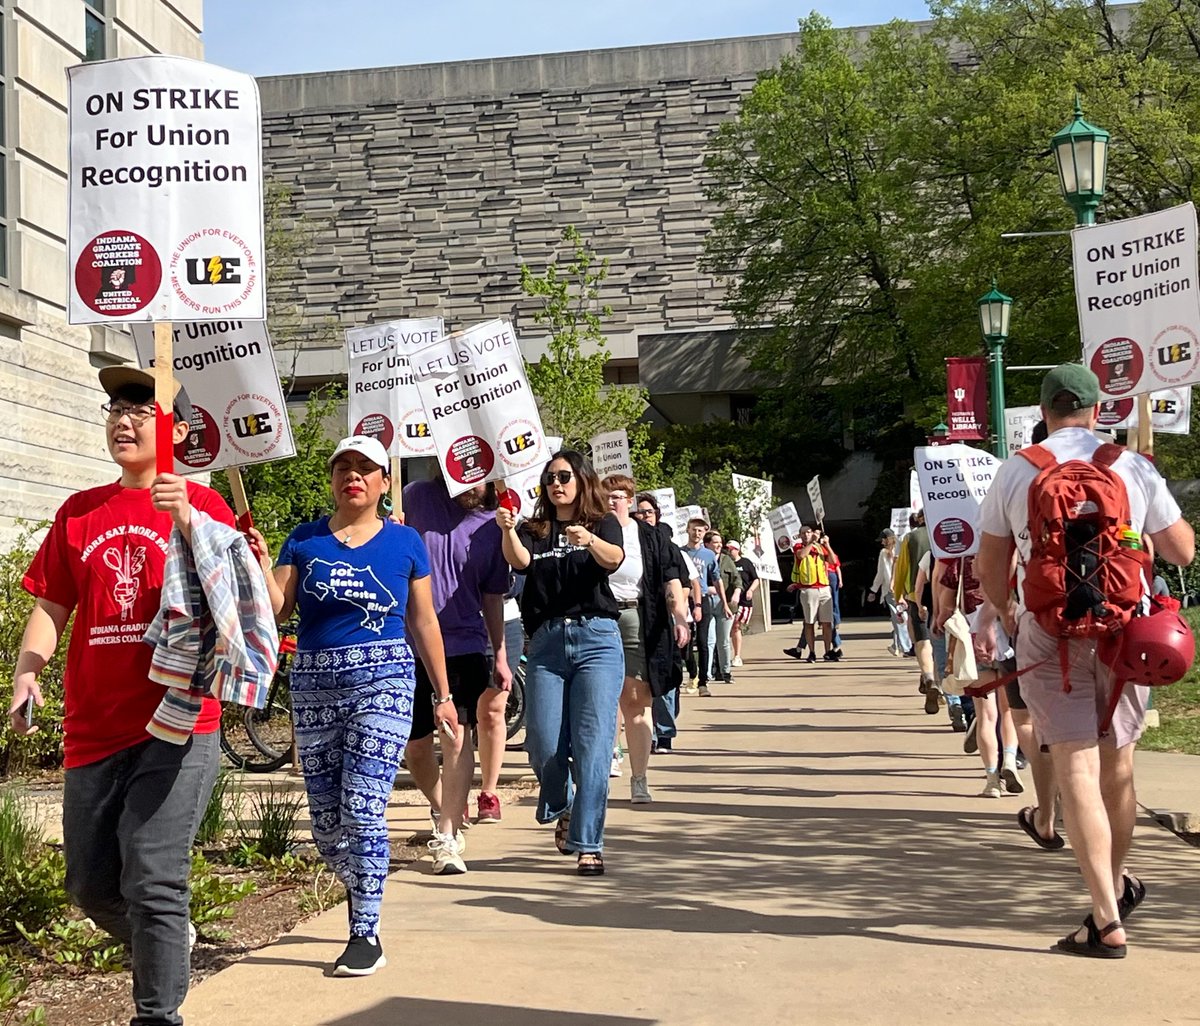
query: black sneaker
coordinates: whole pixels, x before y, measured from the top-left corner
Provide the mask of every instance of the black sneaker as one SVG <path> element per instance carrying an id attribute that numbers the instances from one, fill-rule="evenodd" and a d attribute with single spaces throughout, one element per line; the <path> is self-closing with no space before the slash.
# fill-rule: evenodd
<path id="1" fill-rule="evenodd" d="M 949 706 L 949 715 L 952 728 L 954 732 L 966 732 L 967 726 L 961 704 L 956 703 Z"/>
<path id="2" fill-rule="evenodd" d="M 812 664 L 817 662 L 816 654 L 811 652 L 805 660 L 806 663 Z"/>
<path id="3" fill-rule="evenodd" d="M 792 647 L 783 650 L 785 654 L 797 659 L 803 659 L 803 651 L 796 647 Z"/>
<path id="4" fill-rule="evenodd" d="M 974 754 L 978 752 L 978 741 L 977 736 L 978 718 L 974 718 L 970 723 L 965 734 L 963 744 L 963 750 L 964 754 Z"/>
<path id="5" fill-rule="evenodd" d="M 378 937 L 351 937 L 345 949 L 334 965 L 333 976 L 340 977 L 368 976 L 387 964 Z"/>
<path id="6" fill-rule="evenodd" d="M 830 662 L 837 662 L 840 658 L 839 654 L 835 651 L 829 651 L 824 654 L 823 661 Z"/>

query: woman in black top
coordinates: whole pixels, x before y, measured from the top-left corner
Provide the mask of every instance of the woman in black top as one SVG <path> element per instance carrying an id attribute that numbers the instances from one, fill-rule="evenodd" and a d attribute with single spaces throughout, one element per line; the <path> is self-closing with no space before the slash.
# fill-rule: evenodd
<path id="1" fill-rule="evenodd" d="M 624 667 L 617 606 L 607 579 L 624 559 L 621 527 L 608 511 L 596 474 L 582 455 L 567 449 L 554 455 L 542 475 L 541 492 L 532 517 L 517 528 L 515 514 L 501 506 L 496 512 L 505 557 L 515 570 L 527 576 L 521 600 L 522 619 L 529 641 L 526 676 L 526 749 L 540 786 L 536 820 L 543 823 L 558 820 L 555 841 L 562 854 L 577 854 L 580 875 L 603 874 L 603 835 L 611 760 Z"/>

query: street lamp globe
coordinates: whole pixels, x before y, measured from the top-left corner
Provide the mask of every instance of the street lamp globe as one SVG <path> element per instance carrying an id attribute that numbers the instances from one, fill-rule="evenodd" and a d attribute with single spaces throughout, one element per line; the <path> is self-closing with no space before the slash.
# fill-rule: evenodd
<path id="1" fill-rule="evenodd" d="M 986 341 L 1003 343 L 1007 339 L 1009 332 L 1009 318 L 1013 299 L 998 290 L 994 279 L 991 290 L 977 300 L 981 331 Z"/>
<path id="2" fill-rule="evenodd" d="M 1084 118 L 1078 97 L 1076 96 L 1075 119 L 1052 137 L 1051 144 L 1056 161 L 1063 196 L 1076 212 L 1077 224 L 1086 225 L 1095 223 L 1095 211 L 1105 193 L 1108 146 L 1110 137 L 1108 132 L 1089 123 Z"/>

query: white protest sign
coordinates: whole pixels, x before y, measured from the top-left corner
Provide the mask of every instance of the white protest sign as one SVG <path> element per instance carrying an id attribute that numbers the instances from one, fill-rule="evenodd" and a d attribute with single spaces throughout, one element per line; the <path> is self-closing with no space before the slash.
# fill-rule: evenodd
<path id="1" fill-rule="evenodd" d="M 766 540 L 774 537 L 768 511 L 772 503 L 773 486 L 771 481 L 733 473 L 732 482 L 737 498 L 740 518 L 747 531 L 747 537 L 743 539 L 743 555 L 751 561 L 760 577 L 766 580 L 781 580 L 781 575 L 774 547 Z"/>
<path id="2" fill-rule="evenodd" d="M 810 502 L 812 506 L 815 518 L 819 524 L 823 524 L 825 514 L 819 480 L 819 476 L 814 476 L 808 483 L 806 488 Z"/>
<path id="3" fill-rule="evenodd" d="M 922 496 L 917 473 L 914 467 L 910 472 L 909 484 L 910 486 L 910 512 L 917 512 L 921 510 L 923 505 Z"/>
<path id="4" fill-rule="evenodd" d="M 590 441 L 592 465 L 598 477 L 603 478 L 610 475 L 619 474 L 632 477 L 633 473 L 627 433 L 624 429 L 595 435 Z"/>
<path id="5" fill-rule="evenodd" d="M 173 326 L 173 374 L 186 391 L 193 410 L 188 437 L 175 447 L 175 471 L 182 474 L 244 466 L 293 456 L 295 451 L 290 422 L 265 322 L 179 322 Z M 154 326 L 135 323 L 132 328 L 139 364 L 144 368 L 154 368 Z"/>
<path id="6" fill-rule="evenodd" d="M 1185 386 L 1180 388 L 1160 390 L 1150 393 L 1151 419 L 1154 432 L 1169 434 L 1190 434 L 1191 386 Z M 1123 429 L 1136 429 L 1139 421 L 1136 399 L 1132 396 L 1121 399 L 1103 401 L 1100 405 L 1099 427 L 1106 430 Z"/>
<path id="7" fill-rule="evenodd" d="M 921 487 L 930 544 L 936 558 L 953 558 L 975 554 L 978 550 L 981 535 L 979 509 L 1001 461 L 988 452 L 960 443 L 914 448 L 914 459 Z"/>
<path id="8" fill-rule="evenodd" d="M 909 518 L 911 512 L 909 508 L 891 508 L 890 528 L 894 533 L 898 544 L 902 540 L 910 530 L 909 523 Z"/>
<path id="9" fill-rule="evenodd" d="M 521 471 L 504 479 L 504 485 L 515 497 L 516 502 L 515 515 L 519 518 L 527 518 L 532 516 L 538 498 L 541 492 L 541 477 L 546 465 L 546 461 L 540 461 Z M 549 436 L 546 439 L 547 457 L 560 449 L 563 441 L 561 437 Z"/>
<path id="10" fill-rule="evenodd" d="M 647 489 L 647 494 L 653 496 L 659 507 L 659 522 L 667 524 L 672 530 L 672 535 L 675 543 L 682 546 L 687 542 L 686 524 L 681 531 L 676 519 L 676 496 L 673 488 Z"/>
<path id="11" fill-rule="evenodd" d="M 683 540 L 681 544 L 687 545 L 687 526 L 689 521 L 693 519 L 701 519 L 707 524 L 707 518 L 702 507 L 697 505 L 676 506 L 676 536 L 683 535 Z"/>
<path id="12" fill-rule="evenodd" d="M 1032 444 L 1032 431 L 1042 419 L 1040 407 L 1036 406 L 1025 406 L 1027 407 L 1008 408 L 1004 411 L 1006 439 L 1008 451 L 1012 453 Z"/>
<path id="13" fill-rule="evenodd" d="M 444 333 L 442 318 L 398 320 L 345 330 L 348 362 L 348 423 L 350 434 L 367 436 L 378 439 L 392 457 L 409 458 L 433 455 L 435 450 L 421 398 L 410 367 L 410 357 L 412 353 L 441 339 Z"/>
<path id="14" fill-rule="evenodd" d="M 424 406 L 442 472 L 451 496 L 463 493 L 479 483 L 506 478 L 535 466 L 542 466 L 549 454 L 535 399 L 526 379 L 522 355 L 513 329 L 507 321 L 494 320 L 448 336 L 410 355 L 410 362 Z"/>
<path id="15" fill-rule="evenodd" d="M 266 318 L 260 106 L 254 77 L 183 57 L 156 55 L 82 64 L 68 68 L 69 193 L 68 228 L 68 320 L 73 324 L 133 321 L 262 320 Z"/>
<path id="16" fill-rule="evenodd" d="M 1197 224 L 1195 206 L 1190 202 L 1166 210 L 1073 231 L 1072 242 L 1076 294 L 1085 364 L 1097 374 L 1103 395 L 1115 398 L 1200 382 L 1200 290 L 1197 279 Z"/>
<path id="17" fill-rule="evenodd" d="M 776 550 L 781 553 L 791 553 L 792 547 L 798 539 L 802 524 L 794 503 L 790 502 L 769 511 L 768 518 Z"/>

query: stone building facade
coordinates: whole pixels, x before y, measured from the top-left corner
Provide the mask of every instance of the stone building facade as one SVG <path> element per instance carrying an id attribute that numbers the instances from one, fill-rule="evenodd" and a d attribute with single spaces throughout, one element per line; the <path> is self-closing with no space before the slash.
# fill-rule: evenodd
<path id="1" fill-rule="evenodd" d="M 109 328 L 70 327 L 66 322 L 67 141 L 66 68 L 85 60 L 142 55 L 157 52 L 201 58 L 202 0 L 0 0 L 0 158 L 4 172 L 0 179 L 0 367 L 0 546 L 13 538 L 17 518 L 35 521 L 50 516 L 69 494 L 116 478 L 105 445 L 96 370 L 102 364 L 133 358 L 129 335 Z"/>
<path id="2" fill-rule="evenodd" d="M 728 353 L 733 319 L 721 306 L 725 287 L 700 267 L 712 213 L 704 200 L 704 155 L 714 129 L 732 116 L 759 74 L 795 48 L 796 35 L 782 34 L 714 41 L 261 79 L 266 174 L 291 190 L 294 209 L 312 231 L 313 251 L 304 263 L 297 292 L 310 331 L 296 364 L 301 381 L 314 383 L 346 374 L 339 329 L 402 316 L 441 314 L 451 329 L 498 315 L 512 318 L 531 358 L 540 353 L 534 303 L 521 295 L 521 264 L 539 274 L 551 260 L 567 256 L 559 241 L 563 227 L 574 224 L 611 269 L 602 298 L 613 310 L 605 324 L 614 383 L 642 382 L 663 419 L 687 421 L 734 417 L 755 386 L 742 361 Z M 696 353 L 706 356 L 697 374 Z"/>

